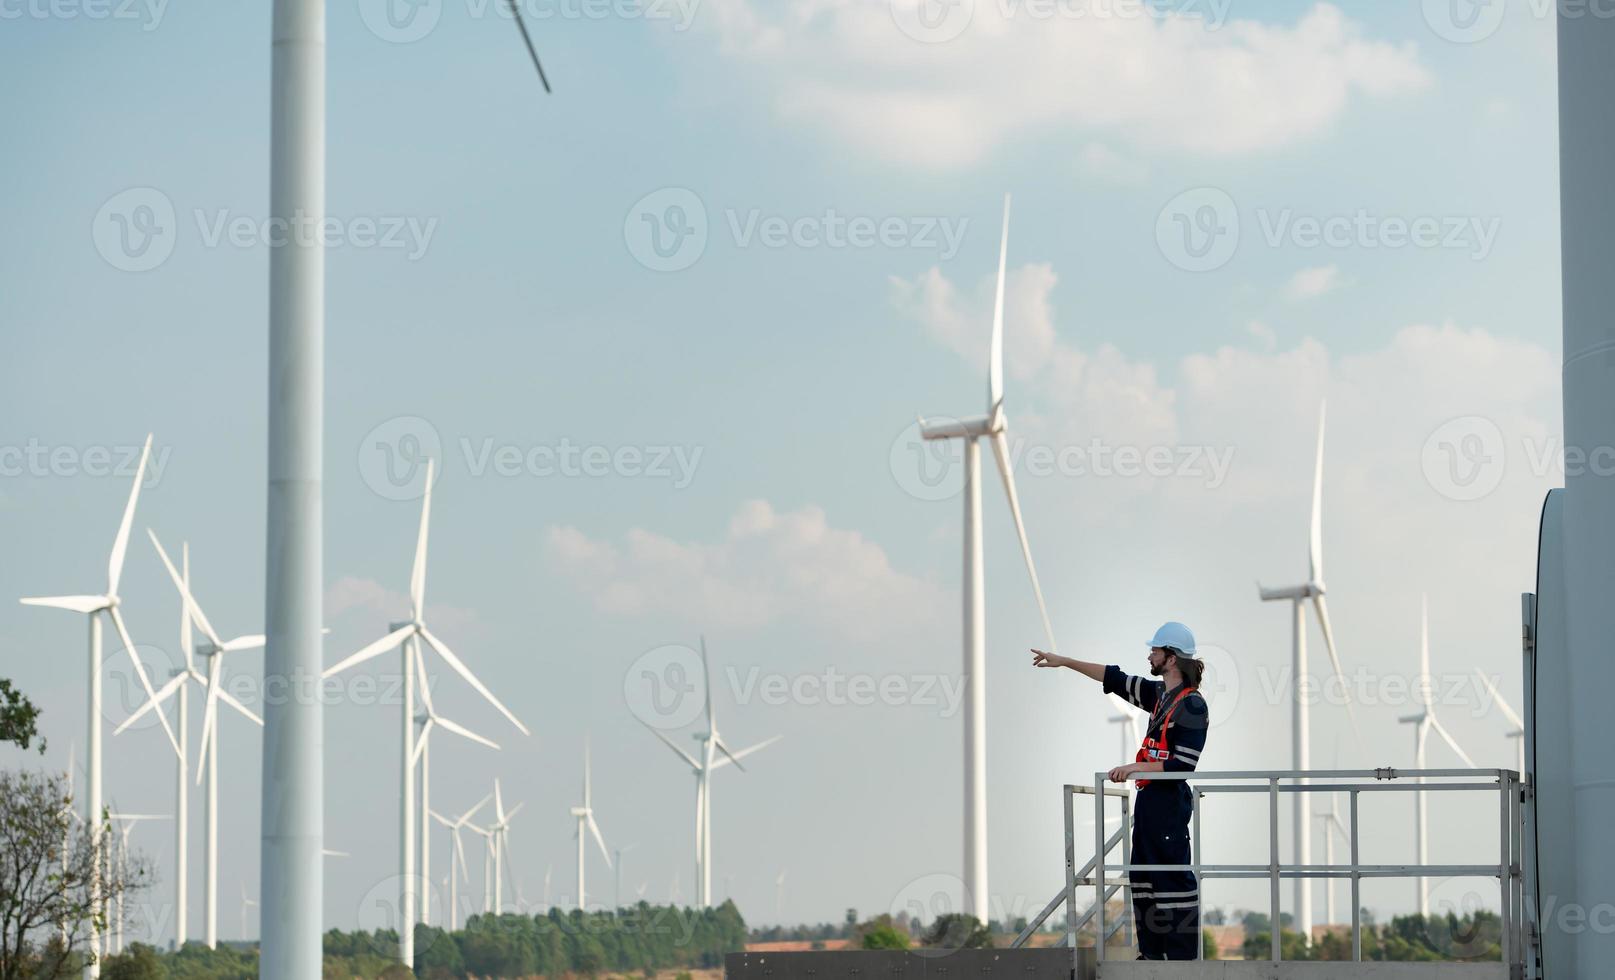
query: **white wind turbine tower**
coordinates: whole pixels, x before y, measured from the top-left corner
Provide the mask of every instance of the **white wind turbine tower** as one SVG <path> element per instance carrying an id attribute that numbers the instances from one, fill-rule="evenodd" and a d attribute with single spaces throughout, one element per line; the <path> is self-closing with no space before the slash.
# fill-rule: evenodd
<path id="1" fill-rule="evenodd" d="M 1311 513 L 1307 580 L 1301 584 L 1272 590 L 1258 585 L 1261 601 L 1289 601 L 1292 605 L 1292 753 L 1294 770 L 1305 771 L 1310 765 L 1309 706 L 1302 692 L 1302 679 L 1308 677 L 1306 640 L 1308 601 L 1313 606 L 1336 677 L 1340 682 L 1354 733 L 1357 726 L 1349 691 L 1336 649 L 1327 608 L 1323 571 L 1321 520 L 1321 486 L 1324 453 L 1325 403 L 1321 403 Z M 1306 794 L 1297 792 L 1292 801 L 1292 831 L 1297 865 L 1309 865 L 1311 854 L 1309 823 L 1306 816 Z M 1297 929 L 1309 944 L 1312 939 L 1312 879 L 1298 876 L 1294 884 Z"/>
<path id="2" fill-rule="evenodd" d="M 459 898 L 458 887 L 461 880 L 469 884 L 469 877 L 466 867 L 466 860 L 460 831 L 468 825 L 471 818 L 491 800 L 491 795 L 482 798 L 479 802 L 453 820 L 430 810 L 431 817 L 448 829 L 451 838 L 450 863 L 448 886 L 448 928 L 451 932 L 458 929 Z"/>
<path id="3" fill-rule="evenodd" d="M 463 827 L 483 837 L 484 845 L 483 889 L 484 893 L 483 914 L 490 914 L 493 909 L 493 875 L 492 868 L 495 851 L 494 835 L 491 829 L 467 822 Z"/>
<path id="4" fill-rule="evenodd" d="M 1130 753 L 1134 753 L 1143 741 L 1138 728 L 1137 715 L 1131 711 L 1111 716 L 1109 722 L 1118 725 L 1121 743 L 1121 754 L 1118 758 L 1126 758 Z"/>
<path id="5" fill-rule="evenodd" d="M 919 420 L 919 432 L 924 441 L 961 439 L 964 447 L 964 490 L 963 659 L 970 690 L 964 713 L 964 880 L 970 912 L 985 923 L 990 918 L 987 848 L 985 642 L 984 572 L 982 548 L 980 439 L 989 440 L 1004 487 L 1051 653 L 1058 650 L 1031 554 L 1009 457 L 1003 390 L 1003 316 L 1010 200 L 1006 193 L 989 354 L 987 414 L 963 419 Z"/>
<path id="6" fill-rule="evenodd" d="M 129 842 L 131 833 L 140 822 L 169 820 L 169 815 L 153 814 L 128 814 L 108 812 L 109 822 L 120 832 L 116 846 L 108 848 L 107 861 L 110 871 L 108 877 L 122 882 L 126 875 L 129 853 Z M 115 912 L 108 914 L 112 930 L 111 952 L 122 953 L 125 948 L 124 940 L 125 910 L 125 890 L 120 886 L 116 900 Z"/>
<path id="7" fill-rule="evenodd" d="M 782 869 L 778 874 L 776 880 L 776 923 L 782 923 L 782 913 L 784 893 L 784 887 L 787 874 L 786 870 Z"/>
<path id="8" fill-rule="evenodd" d="M 418 920 L 416 901 L 416 795 L 414 773 L 416 660 L 422 655 L 418 644 L 422 641 L 526 736 L 530 732 L 513 714 L 426 625 L 424 597 L 429 524 L 434 463 L 428 459 L 416 549 L 410 583 L 411 620 L 392 624 L 389 633 L 324 671 L 326 678 L 402 646 L 401 678 L 404 682 L 402 701 L 400 859 L 400 961 L 408 966 L 414 962 L 413 926 Z"/>
<path id="9" fill-rule="evenodd" d="M 543 896 L 544 910 L 546 914 L 551 907 L 551 885 L 553 865 L 547 865 L 544 877 Z"/>
<path id="10" fill-rule="evenodd" d="M 225 641 L 219 637 L 189 588 L 188 547 L 183 556 L 187 564 L 184 574 L 177 570 L 153 530 L 147 532 L 173 584 L 180 593 L 185 614 L 204 633 L 204 641 L 196 645 L 195 653 L 206 659 L 208 668 L 205 676 L 195 668 L 190 646 L 184 647 L 185 665 L 145 704 L 114 731 L 119 734 L 151 710 L 161 711 L 161 702 L 176 694 L 184 698 L 188 680 L 202 685 L 207 691 L 197 777 L 198 784 L 206 779 L 205 824 L 206 855 L 204 873 L 204 941 L 209 948 L 216 948 L 218 937 L 218 737 L 217 704 L 221 700 L 262 728 L 263 720 L 223 688 L 222 661 L 224 654 L 262 647 L 266 638 L 261 634 L 244 635 Z M 188 760 L 184 746 L 175 747 L 183 772 Z M 185 786 L 179 790 L 179 812 L 185 812 Z M 190 630 L 182 623 L 181 643 L 190 639 Z M 189 842 L 183 836 L 179 845 L 183 854 Z M 189 727 L 182 713 L 182 727 Z"/>
<path id="11" fill-rule="evenodd" d="M 430 881 L 430 822 L 432 815 L 430 800 L 430 736 L 435 728 L 441 728 L 468 740 L 499 750 L 498 744 L 437 713 L 434 708 L 422 658 L 415 657 L 416 674 L 422 710 L 415 720 L 419 729 L 413 752 L 413 759 L 420 769 L 421 796 L 420 803 L 421 820 L 420 835 L 420 877 L 422 881 Z M 430 924 L 429 903 L 423 902 L 420 909 L 420 919 L 423 924 Z"/>
<path id="12" fill-rule="evenodd" d="M 1325 846 L 1325 864 L 1334 865 L 1334 841 L 1337 836 L 1348 845 L 1350 838 L 1349 832 L 1339 815 L 1338 795 L 1330 793 L 1330 810 L 1315 811 L 1314 816 L 1320 823 Z M 1335 879 L 1327 877 L 1324 881 L 1326 923 L 1332 925 L 1336 923 Z"/>
<path id="13" fill-rule="evenodd" d="M 88 769 L 84 818 L 89 823 L 91 844 L 99 856 L 102 845 L 100 819 L 102 803 L 102 662 L 101 613 L 105 613 L 112 622 L 132 661 L 138 678 L 149 698 L 155 693 L 119 610 L 120 602 L 118 589 L 134 513 L 153 438 L 148 434 L 109 558 L 106 591 L 102 594 L 29 597 L 20 600 L 23 604 L 58 608 L 87 615 L 88 619 Z M 89 943 L 92 954 L 101 952 L 101 937 L 92 922 L 90 928 Z M 177 748 L 177 739 L 165 715 L 159 712 L 159 720 L 171 744 Z M 84 977 L 99 977 L 99 964 L 92 955 L 84 968 Z"/>
<path id="14" fill-rule="evenodd" d="M 240 916 L 241 920 L 240 935 L 241 941 L 245 942 L 249 939 L 248 928 L 248 909 L 259 905 L 256 901 L 250 898 L 244 880 L 240 883 L 241 893 L 241 903 Z"/>
<path id="15" fill-rule="evenodd" d="M 706 731 L 692 736 L 702 745 L 699 759 L 684 750 L 656 728 L 646 725 L 652 732 L 690 766 L 696 778 L 697 787 L 696 808 L 696 908 L 711 907 L 711 876 L 712 862 L 711 817 L 712 807 L 711 776 L 714 770 L 731 763 L 742 771 L 746 769 L 739 761 L 777 741 L 783 736 L 774 736 L 738 752 L 731 751 L 716 728 L 708 659 L 703 635 L 700 640 L 700 652 L 702 661 Z"/>
<path id="16" fill-rule="evenodd" d="M 1436 731 L 1466 766 L 1473 767 L 1475 763 L 1435 715 L 1431 687 L 1433 683 L 1429 660 L 1427 600 L 1421 595 L 1421 650 L 1420 673 L 1415 690 L 1423 708 L 1419 714 L 1401 717 L 1400 722 L 1415 724 L 1415 769 L 1426 769 L 1426 744 L 1430 730 Z M 1417 864 L 1428 863 L 1428 828 L 1426 795 L 1422 792 L 1415 792 Z M 1420 915 L 1428 917 L 1429 912 L 1427 879 L 1418 877 L 1415 881 L 1417 909 Z"/>
<path id="17" fill-rule="evenodd" d="M 1525 724 L 1519 714 L 1513 709 L 1493 682 L 1478 666 L 1475 672 L 1480 681 L 1490 693 L 1512 727 L 1506 738 L 1516 741 L 1517 751 L 1517 772 L 1523 775 L 1526 771 L 1525 766 Z"/>
<path id="18" fill-rule="evenodd" d="M 582 910 L 587 908 L 585 882 L 587 837 L 592 834 L 608 867 L 612 868 L 612 859 L 594 816 L 592 808 L 589 744 L 586 739 L 584 756 L 583 801 L 581 805 L 572 807 L 569 812 L 577 821 L 576 835 L 577 845 L 577 908 Z"/>
<path id="19" fill-rule="evenodd" d="M 614 874 L 614 894 L 613 901 L 616 908 L 622 908 L 621 897 L 622 874 L 623 864 L 622 856 L 636 848 L 637 842 L 615 848 L 615 861 L 613 866 Z"/>

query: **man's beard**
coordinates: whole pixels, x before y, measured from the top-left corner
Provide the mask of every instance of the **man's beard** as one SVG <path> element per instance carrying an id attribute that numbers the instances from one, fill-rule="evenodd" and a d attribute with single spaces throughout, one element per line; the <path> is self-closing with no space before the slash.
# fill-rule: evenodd
<path id="1" fill-rule="evenodd" d="M 1150 664 L 1150 672 L 1151 676 L 1158 677 L 1164 673 L 1165 662 L 1163 659 L 1162 664 L 1158 665 L 1152 662 Z"/>

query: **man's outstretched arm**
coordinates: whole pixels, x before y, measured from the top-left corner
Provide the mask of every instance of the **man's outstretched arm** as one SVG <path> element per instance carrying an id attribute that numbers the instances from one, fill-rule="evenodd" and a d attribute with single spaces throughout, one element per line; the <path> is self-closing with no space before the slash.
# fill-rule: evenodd
<path id="1" fill-rule="evenodd" d="M 1077 671 L 1097 682 L 1104 682 L 1106 665 L 1077 660 L 1033 649 L 1033 665 L 1037 667 L 1058 668 L 1064 667 Z"/>

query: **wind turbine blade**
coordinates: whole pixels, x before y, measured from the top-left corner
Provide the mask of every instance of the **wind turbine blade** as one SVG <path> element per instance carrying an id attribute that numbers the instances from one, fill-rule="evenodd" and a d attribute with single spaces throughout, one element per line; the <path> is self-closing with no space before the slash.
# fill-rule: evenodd
<path id="1" fill-rule="evenodd" d="M 421 756 L 427 744 L 429 733 L 436 720 L 429 716 L 423 725 L 421 731 L 416 737 L 411 753 L 410 766 L 413 767 L 418 764 Z"/>
<path id="2" fill-rule="evenodd" d="M 221 645 L 222 650 L 229 652 L 260 648 L 266 644 L 266 637 L 262 634 L 251 634 L 237 637 L 230 640 Z"/>
<path id="3" fill-rule="evenodd" d="M 462 824 L 468 821 L 484 806 L 494 799 L 492 794 L 487 794 L 478 803 L 464 812 L 457 818 L 457 822 Z"/>
<path id="4" fill-rule="evenodd" d="M 1427 605 L 1427 597 L 1421 594 L 1421 618 L 1420 653 L 1421 657 L 1419 682 L 1419 695 L 1421 703 L 1427 711 L 1431 708 L 1432 693 L 1430 689 L 1433 681 L 1430 668 Z"/>
<path id="5" fill-rule="evenodd" d="M 700 763 L 689 753 L 670 739 L 660 730 L 650 726 L 641 720 L 641 724 L 645 727 L 694 769 L 701 769 Z"/>
<path id="6" fill-rule="evenodd" d="M 427 642 L 443 659 L 454 670 L 525 735 L 530 735 L 529 731 L 503 703 L 456 657 L 448 647 L 444 644 L 426 627 L 420 626 L 420 633 Z"/>
<path id="7" fill-rule="evenodd" d="M 745 772 L 745 767 L 740 763 L 737 756 L 731 752 L 721 738 L 715 736 L 713 740 L 714 745 L 727 759 L 731 763 L 738 769 Z"/>
<path id="8" fill-rule="evenodd" d="M 1522 719 L 1512 708 L 1492 681 L 1477 666 L 1476 675 L 1489 692 L 1512 725 L 1523 730 L 1525 725 Z"/>
<path id="9" fill-rule="evenodd" d="M 181 595 L 183 603 L 196 623 L 216 646 L 222 648 L 224 645 L 203 612 L 188 587 L 185 580 L 176 569 L 166 551 L 152 529 L 148 527 L 148 535 L 173 583 Z"/>
<path id="10" fill-rule="evenodd" d="M 446 730 L 469 740 L 497 750 L 501 747 L 497 743 L 465 728 L 452 720 L 439 716 L 433 716 L 429 719 Z"/>
<path id="11" fill-rule="evenodd" d="M 1320 626 L 1335 675 L 1341 686 L 1349 719 L 1358 745 L 1362 745 L 1362 734 L 1357 721 L 1349 686 L 1336 650 L 1331 624 L 1328 614 L 1325 596 L 1320 593 L 1314 595 L 1313 599 Z"/>
<path id="12" fill-rule="evenodd" d="M 586 737 L 585 744 L 583 791 L 583 805 L 586 810 L 591 804 L 591 765 L 590 742 Z"/>
<path id="13" fill-rule="evenodd" d="M 416 656 L 414 660 L 414 667 L 419 695 L 429 717 L 436 717 L 435 707 L 432 702 L 429 682 L 424 667 L 424 657 Z"/>
<path id="14" fill-rule="evenodd" d="M 264 727 L 264 722 L 261 717 L 221 687 L 218 698 L 226 704 L 260 727 Z"/>
<path id="15" fill-rule="evenodd" d="M 107 606 L 108 602 L 106 596 L 90 595 L 71 595 L 67 596 L 41 597 L 21 597 L 20 602 L 25 605 L 58 608 L 81 613 L 92 613 Z"/>
<path id="16" fill-rule="evenodd" d="M 509 811 L 501 822 L 502 825 L 506 827 L 513 821 L 516 816 L 525 806 L 525 801 L 519 803 Z"/>
<path id="17" fill-rule="evenodd" d="M 706 786 L 704 781 L 698 781 L 696 820 L 696 852 L 698 860 L 704 860 L 705 835 L 703 831 L 705 826 L 707 805 Z"/>
<path id="18" fill-rule="evenodd" d="M 699 642 L 702 662 L 705 708 L 708 724 L 709 733 L 715 731 L 715 720 L 713 712 L 712 691 L 707 651 L 703 633 L 700 637 Z"/>
<path id="19" fill-rule="evenodd" d="M 546 94 L 551 94 L 551 88 L 541 64 L 519 8 L 518 0 L 509 0 L 509 6 L 531 59 L 537 71 Z"/>
<path id="20" fill-rule="evenodd" d="M 361 649 L 352 655 L 325 670 L 323 676 L 330 677 L 360 663 L 396 648 L 416 627 L 412 624 L 406 624 Z"/>
<path id="21" fill-rule="evenodd" d="M 1475 767 L 1475 762 L 1462 748 L 1439 720 L 1432 714 L 1429 720 L 1430 725 L 1459 757 L 1463 760 L 1465 764 L 1471 767 Z"/>
<path id="22" fill-rule="evenodd" d="M 611 856 L 604 841 L 602 833 L 591 811 L 586 818 L 587 825 L 603 856 L 608 867 L 612 867 L 612 861 Z"/>
<path id="23" fill-rule="evenodd" d="M 188 541 L 182 541 L 181 572 L 181 583 L 184 587 L 181 604 L 180 637 L 180 648 L 185 661 L 185 671 L 192 669 L 193 654 L 193 623 L 190 611 L 190 605 L 183 596 L 189 594 L 190 578 Z"/>
<path id="24" fill-rule="evenodd" d="M 1323 467 L 1326 401 L 1320 403 L 1320 409 L 1310 528 L 1309 558 L 1310 582 L 1315 583 L 1321 581 L 1323 574 L 1321 527 L 1321 484 Z"/>
<path id="25" fill-rule="evenodd" d="M 776 735 L 733 754 L 729 757 L 736 760 L 742 759 L 782 739 L 783 735 Z M 724 760 L 719 760 L 715 768 L 722 764 Z M 730 755 L 726 750 L 725 755 Z"/>
<path id="26" fill-rule="evenodd" d="M 213 727 L 216 723 L 216 707 L 220 685 L 220 656 L 216 653 L 209 657 L 208 690 L 204 714 L 204 721 L 201 738 L 201 749 L 197 769 L 197 784 L 201 786 L 209 755 L 209 748 L 212 740 L 211 735 Z"/>
<path id="27" fill-rule="evenodd" d="M 147 674 L 119 610 L 117 606 L 111 606 L 107 610 L 134 666 L 138 678 L 149 700 L 156 700 L 156 692 Z M 157 716 L 177 756 L 182 758 L 183 752 L 165 713 L 158 709 Z"/>
<path id="28" fill-rule="evenodd" d="M 1004 430 L 1000 429 L 991 436 L 995 457 L 1004 485 L 1020 544 L 1048 641 L 1050 652 L 1057 652 L 1057 646 L 1030 548 L 1018 499 L 1008 455 L 1007 437 Z"/>
<path id="29" fill-rule="evenodd" d="M 428 458 L 427 463 L 425 489 L 423 494 L 421 515 L 418 532 L 417 545 L 412 570 L 410 592 L 413 616 L 418 619 L 424 618 L 424 594 L 431 497 L 434 469 L 434 460 Z"/>
<path id="30" fill-rule="evenodd" d="M 458 855 L 458 863 L 463 883 L 469 884 L 469 877 L 467 869 L 467 861 L 463 846 L 463 842 L 460 834 L 456 832 L 451 835 Z"/>
<path id="31" fill-rule="evenodd" d="M 165 701 L 189 678 L 187 674 L 182 672 L 171 679 L 157 692 L 156 697 L 145 702 L 137 711 L 133 713 L 114 729 L 114 736 L 120 734 L 149 712 Z"/>
<path id="32" fill-rule="evenodd" d="M 141 457 L 109 559 L 107 596 L 116 596 L 128 543 L 128 539 L 144 473 L 151 449 L 152 435 L 148 434 L 142 450 Z"/>
<path id="33" fill-rule="evenodd" d="M 998 265 L 989 362 L 989 394 L 987 410 L 990 428 L 996 430 L 1001 416 L 1003 396 L 1003 314 L 1010 207 L 1010 194 L 1005 194 L 1000 254 Z"/>

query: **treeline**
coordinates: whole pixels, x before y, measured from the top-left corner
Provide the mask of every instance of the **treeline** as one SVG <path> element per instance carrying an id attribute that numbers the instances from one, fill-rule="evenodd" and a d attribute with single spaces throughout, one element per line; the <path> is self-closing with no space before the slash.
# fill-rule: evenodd
<path id="1" fill-rule="evenodd" d="M 721 907 L 701 910 L 643 903 L 611 912 L 551 911 L 533 916 L 514 914 L 473 916 L 463 929 L 453 932 L 426 926 L 416 926 L 414 975 L 425 980 L 453 980 L 599 974 L 721 967 L 724 954 L 745 949 L 747 926 L 733 903 L 726 901 Z M 258 976 L 258 952 L 255 946 L 210 948 L 191 942 L 181 951 L 164 954 L 137 943 L 121 956 L 109 958 L 102 975 L 107 980 L 250 980 Z M 323 980 L 392 980 L 411 976 L 395 960 L 399 940 L 395 930 L 348 933 L 333 929 L 325 934 Z"/>
<path id="2" fill-rule="evenodd" d="M 1482 910 L 1460 917 L 1453 912 L 1443 916 L 1396 916 L 1388 925 L 1377 925 L 1367 919 L 1362 926 L 1362 956 L 1365 961 L 1501 961 L 1501 920 L 1497 914 Z M 1348 961 L 1352 959 L 1352 939 L 1349 931 L 1331 932 L 1308 945 L 1299 933 L 1281 927 L 1280 939 L 1284 960 Z M 1248 925 L 1243 950 L 1246 959 L 1267 959 L 1271 954 L 1271 929 L 1255 932 Z"/>
<path id="3" fill-rule="evenodd" d="M 747 926 L 732 901 L 713 909 L 697 909 L 639 904 L 612 912 L 551 911 L 541 915 L 472 916 L 464 930 L 452 933 L 425 926 L 415 929 L 416 973 L 424 980 L 456 980 L 467 977 L 500 977 L 557 976 L 564 973 L 587 975 L 682 968 L 720 968 L 725 954 L 745 949 Z"/>

